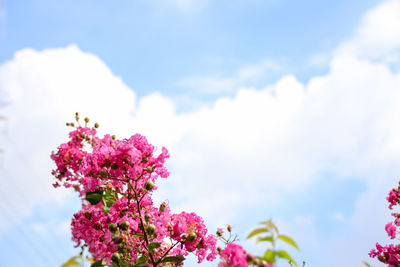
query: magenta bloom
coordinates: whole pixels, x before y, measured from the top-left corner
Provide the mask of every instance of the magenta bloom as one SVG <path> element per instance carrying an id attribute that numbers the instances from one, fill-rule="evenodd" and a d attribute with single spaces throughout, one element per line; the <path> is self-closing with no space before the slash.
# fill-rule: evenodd
<path id="1" fill-rule="evenodd" d="M 395 225 L 391 222 L 390 222 L 386 224 L 385 229 L 390 238 L 393 239 L 396 237 L 396 231 L 397 229 Z"/>
<path id="2" fill-rule="evenodd" d="M 219 264 L 219 267 L 225 267 L 229 266 L 240 267 L 246 267 L 248 266 L 247 259 L 247 254 L 243 247 L 237 244 L 233 243 L 229 243 L 226 247 L 221 253 L 221 257 L 224 261 Z"/>
<path id="3" fill-rule="evenodd" d="M 167 178 L 169 173 L 164 164 L 169 155 L 167 149 L 162 148 L 159 154 L 155 155 L 156 148 L 149 143 L 144 136 L 136 134 L 127 139 L 118 140 L 110 135 L 106 135 L 102 138 L 98 137 L 94 128 L 77 126 L 69 135 L 69 141 L 59 146 L 56 152 L 52 153 L 51 157 L 56 164 L 56 168 L 52 173 L 56 179 L 55 187 L 63 186 L 78 191 L 82 200 L 82 206 L 80 211 L 74 214 L 71 225 L 73 239 L 78 247 L 85 245 L 96 261 L 102 259 L 109 265 L 124 261 L 134 264 L 139 260 L 150 266 L 164 266 L 162 261 L 168 257 L 176 256 L 176 261 L 173 266 L 181 266 L 185 256 L 191 253 L 196 255 L 199 263 L 206 259 L 210 261 L 214 260 L 218 253 L 216 246 L 217 238 L 213 235 L 207 235 L 208 231 L 201 217 L 193 213 L 182 212 L 178 214 L 172 214 L 168 205 L 164 203 L 160 206 L 155 207 L 152 197 L 153 191 L 157 189 L 156 183 L 159 177 Z"/>

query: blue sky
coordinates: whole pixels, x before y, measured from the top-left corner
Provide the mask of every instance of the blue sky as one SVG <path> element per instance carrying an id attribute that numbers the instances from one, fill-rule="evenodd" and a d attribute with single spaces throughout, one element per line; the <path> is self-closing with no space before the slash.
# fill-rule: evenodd
<path id="1" fill-rule="evenodd" d="M 52 188 L 50 151 L 66 139 L 67 130 L 63 125 L 77 110 L 100 122 L 102 131 L 126 137 L 136 132 L 143 133 L 157 146 L 166 146 L 172 154 L 168 165 L 172 176 L 161 183 L 156 199 L 160 201 L 168 199 L 174 210 L 196 211 L 205 218 L 211 231 L 229 222 L 242 238 L 241 243 L 249 250 L 260 254 L 265 248 L 243 239 L 260 222 L 272 216 L 284 233 L 294 237 L 302 250 L 293 254 L 298 261 L 306 260 L 308 266 L 362 266 L 361 260 L 369 260 L 367 254 L 377 241 L 387 242 L 383 225 L 390 219 L 384 198 L 400 173 L 398 162 L 400 155 L 400 42 L 400 1 L 360 1 L 211 0 L 87 1 L 0 1 L 0 99 L 3 104 L 0 113 L 7 118 L 1 124 L 1 142 L 3 150 L 0 173 L 0 194 L 2 218 L 0 222 L 0 257 L 5 266 L 58 266 L 76 253 L 70 240 L 69 223 L 73 213 L 80 208 L 76 195 Z M 284 261 L 277 266 L 288 266 Z M 186 266 L 194 266 L 193 260 Z"/>

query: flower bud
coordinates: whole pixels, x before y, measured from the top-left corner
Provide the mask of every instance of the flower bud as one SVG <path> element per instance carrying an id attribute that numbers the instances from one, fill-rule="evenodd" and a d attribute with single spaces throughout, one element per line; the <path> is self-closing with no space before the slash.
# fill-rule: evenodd
<path id="1" fill-rule="evenodd" d="M 101 230 L 102 228 L 102 224 L 98 222 L 96 223 L 95 223 L 93 227 L 94 227 L 95 230 Z"/>
<path id="2" fill-rule="evenodd" d="M 166 208 L 166 204 L 167 206 L 166 202 L 162 202 L 159 209 L 161 211 L 159 212 L 164 212 Z"/>
<path id="3" fill-rule="evenodd" d="M 150 224 L 146 226 L 146 233 L 150 235 L 154 234 L 156 229 L 155 225 L 154 224 Z"/>
<path id="4" fill-rule="evenodd" d="M 111 168 L 112 170 L 116 170 L 118 167 L 117 163 L 113 163 L 112 165 L 111 163 Z"/>
<path id="5" fill-rule="evenodd" d="M 144 217 L 145 221 L 148 222 L 149 222 L 151 218 L 149 214 L 147 212 Z"/>
<path id="6" fill-rule="evenodd" d="M 197 237 L 198 237 L 196 233 L 194 232 L 193 232 L 189 234 L 186 240 L 190 242 L 192 242 L 196 241 Z"/>
<path id="7" fill-rule="evenodd" d="M 87 117 L 85 117 L 84 120 L 85 123 L 88 123 L 89 122 L 89 118 Z"/>
<path id="8" fill-rule="evenodd" d="M 111 238 L 113 239 L 111 240 L 115 243 L 120 243 L 121 239 L 120 236 L 120 232 L 118 231 L 114 233 Z"/>
<path id="9" fill-rule="evenodd" d="M 96 122 L 94 125 L 95 128 L 99 128 L 99 123 Z"/>
<path id="10" fill-rule="evenodd" d="M 145 184 L 145 189 L 149 191 L 153 189 L 154 187 L 154 183 L 149 180 L 149 182 L 148 180 Z"/>
<path id="11" fill-rule="evenodd" d="M 128 230 L 130 225 L 128 221 L 123 221 L 119 224 L 119 228 L 124 231 Z"/>
<path id="12" fill-rule="evenodd" d="M 83 216 L 87 219 L 90 220 L 92 216 L 92 213 L 90 211 L 86 210 L 83 212 Z"/>
<path id="13" fill-rule="evenodd" d="M 116 224 L 114 223 L 110 223 L 112 224 L 109 224 L 108 228 L 111 233 L 115 233 L 118 229 Z"/>
<path id="14" fill-rule="evenodd" d="M 202 249 L 204 246 L 204 241 L 202 238 L 201 241 L 197 244 L 196 248 L 198 249 Z"/>
<path id="15" fill-rule="evenodd" d="M 121 259 L 121 255 L 117 252 L 116 252 L 112 254 L 111 259 L 112 261 L 118 263 L 120 260 Z"/>
<path id="16" fill-rule="evenodd" d="M 230 232 L 232 231 L 232 226 L 231 225 L 227 225 L 227 229 L 229 233 Z"/>
<path id="17" fill-rule="evenodd" d="M 154 170 L 153 169 L 151 166 L 147 166 L 146 169 L 147 172 L 150 173 Z"/>

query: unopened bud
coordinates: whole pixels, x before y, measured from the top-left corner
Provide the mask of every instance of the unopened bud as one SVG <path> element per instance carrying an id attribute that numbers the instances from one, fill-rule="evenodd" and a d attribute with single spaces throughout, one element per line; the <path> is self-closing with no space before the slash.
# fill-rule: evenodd
<path id="1" fill-rule="evenodd" d="M 162 202 L 159 209 L 160 209 L 160 212 L 164 212 L 166 208 L 166 204 L 167 206 L 166 202 Z"/>
<path id="2" fill-rule="evenodd" d="M 120 232 L 118 231 L 114 233 L 111 238 L 113 239 L 111 240 L 115 243 L 120 243 L 121 238 L 120 237 Z"/>
<path id="3" fill-rule="evenodd" d="M 154 234 L 156 229 L 155 225 L 154 224 L 150 224 L 146 226 L 146 233 L 150 235 Z"/>
<path id="4" fill-rule="evenodd" d="M 198 249 L 202 249 L 204 247 L 204 243 L 203 239 L 197 244 L 196 248 Z"/>
<path id="5" fill-rule="evenodd" d="M 102 228 L 102 224 L 100 223 L 95 223 L 93 227 L 94 227 L 95 230 L 101 230 Z"/>
<path id="6" fill-rule="evenodd" d="M 147 212 L 144 217 L 145 221 L 148 222 L 149 222 L 151 217 L 150 216 Z"/>
<path id="7" fill-rule="evenodd" d="M 186 240 L 190 242 L 192 242 L 196 241 L 197 237 L 198 237 L 196 233 L 193 232 L 189 234 Z"/>
<path id="8" fill-rule="evenodd" d="M 112 254 L 111 259 L 112 261 L 118 263 L 120 260 L 121 259 L 121 255 L 117 252 L 116 252 Z"/>
<path id="9" fill-rule="evenodd" d="M 145 189 L 149 191 L 153 189 L 154 187 L 154 183 L 149 180 L 149 182 L 148 180 L 145 184 Z"/>
<path id="10" fill-rule="evenodd" d="M 116 170 L 118 167 L 117 163 L 113 163 L 112 165 L 111 163 L 111 168 L 112 170 Z"/>
<path id="11" fill-rule="evenodd" d="M 115 233 L 118 229 L 117 225 L 114 223 L 110 223 L 112 224 L 109 224 L 108 228 L 110 232 Z"/>
<path id="12" fill-rule="evenodd" d="M 99 123 L 96 122 L 94 125 L 95 128 L 99 128 Z"/>
<path id="13" fill-rule="evenodd" d="M 112 139 L 115 140 L 116 138 L 116 136 L 114 135 L 112 135 Z"/>
<path id="14" fill-rule="evenodd" d="M 92 216 L 92 213 L 90 211 L 86 210 L 83 212 L 83 216 L 87 219 L 90 220 Z"/>
<path id="15" fill-rule="evenodd" d="M 125 231 L 128 230 L 130 225 L 128 221 L 122 221 L 119 226 L 121 230 Z"/>
<path id="16" fill-rule="evenodd" d="M 85 123 L 88 123 L 89 122 L 89 118 L 87 117 L 85 117 L 84 120 Z"/>
<path id="17" fill-rule="evenodd" d="M 150 173 L 154 170 L 153 169 L 152 166 L 147 166 L 146 169 L 147 172 Z"/>
<path id="18" fill-rule="evenodd" d="M 227 229 L 229 233 L 230 231 L 231 233 L 232 229 L 231 225 L 227 225 Z"/>

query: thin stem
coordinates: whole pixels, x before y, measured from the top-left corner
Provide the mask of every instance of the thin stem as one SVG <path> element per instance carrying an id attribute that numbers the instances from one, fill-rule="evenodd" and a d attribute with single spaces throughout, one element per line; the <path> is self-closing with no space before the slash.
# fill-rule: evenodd
<path id="1" fill-rule="evenodd" d="M 147 248 L 149 244 L 149 243 L 146 231 L 144 227 L 144 223 L 143 222 L 141 212 L 140 203 L 137 196 L 137 183 L 136 181 L 135 186 L 134 195 L 137 205 L 139 216 L 141 226 L 144 236 Z M 149 255 L 152 263 L 154 267 L 158 266 L 157 265 L 157 264 L 154 260 L 152 253 L 149 250 Z"/>

